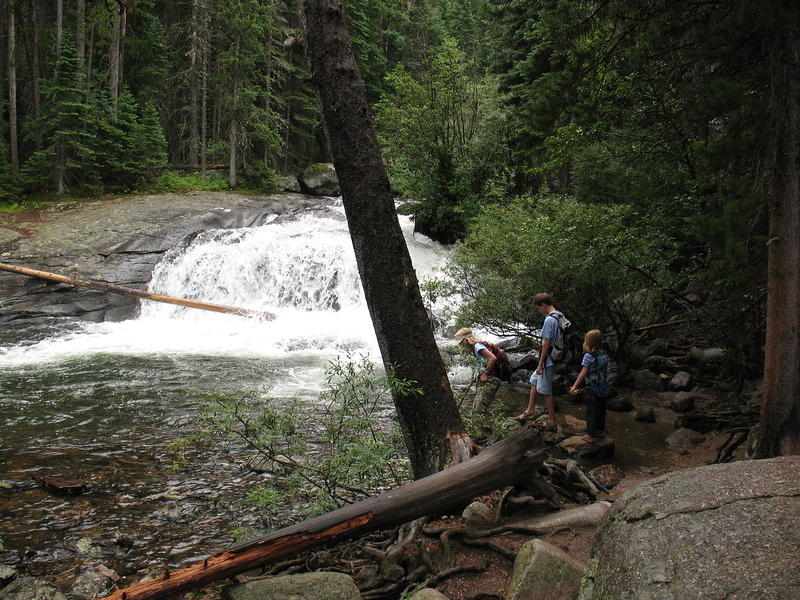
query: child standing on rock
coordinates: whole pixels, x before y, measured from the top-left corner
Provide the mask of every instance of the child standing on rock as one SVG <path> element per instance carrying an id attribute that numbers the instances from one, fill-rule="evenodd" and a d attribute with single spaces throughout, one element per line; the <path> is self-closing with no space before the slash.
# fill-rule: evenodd
<path id="1" fill-rule="evenodd" d="M 603 336 L 600 330 L 595 329 L 588 332 L 585 336 L 583 346 L 584 355 L 581 362 L 582 368 L 575 382 L 569 390 L 569 393 L 575 393 L 585 380 L 588 384 L 587 423 L 586 432 L 581 438 L 588 442 L 594 442 L 594 437 L 603 437 L 607 434 L 605 430 L 606 412 L 606 403 L 607 399 L 605 393 L 599 395 L 595 385 L 599 376 L 596 368 L 598 354 L 602 346 Z"/>

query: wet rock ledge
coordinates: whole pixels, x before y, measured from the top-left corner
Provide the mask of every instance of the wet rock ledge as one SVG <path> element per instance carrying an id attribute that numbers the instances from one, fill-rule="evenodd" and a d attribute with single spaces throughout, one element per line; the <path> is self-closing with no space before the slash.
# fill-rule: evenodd
<path id="1" fill-rule="evenodd" d="M 166 251 L 190 241 L 199 233 L 206 230 L 257 226 L 273 220 L 290 219 L 299 211 L 323 209 L 333 203 L 333 198 L 284 193 L 267 196 L 249 196 L 219 192 L 188 192 L 170 194 L 115 198 L 58 205 L 36 215 L 35 220 L 8 216 L 0 225 L 0 262 L 52 272 L 79 279 L 96 279 L 131 288 L 144 290 L 149 282 L 155 265 Z M 128 297 L 60 284 L 0 271 L 0 323 L 23 319 L 36 320 L 65 316 L 96 322 L 125 320 L 134 316 L 138 301 Z"/>

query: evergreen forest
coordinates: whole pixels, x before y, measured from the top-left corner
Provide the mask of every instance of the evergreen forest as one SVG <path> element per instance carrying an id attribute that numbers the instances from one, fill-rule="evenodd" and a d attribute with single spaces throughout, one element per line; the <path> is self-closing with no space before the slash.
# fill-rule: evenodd
<path id="1" fill-rule="evenodd" d="M 775 179 L 783 102 L 795 87 L 781 85 L 788 24 L 798 22 L 794 3 L 733 0 L 646 2 L 632 0 L 346 0 L 345 7 L 350 33 L 394 192 L 405 199 L 419 231 L 440 242 L 460 242 L 452 260 L 457 290 L 466 299 L 460 319 L 504 334 L 533 328 L 532 294 L 547 289 L 585 330 L 597 326 L 613 332 L 615 351 L 624 355 L 638 328 L 669 318 L 678 305 L 696 318 L 703 335 L 731 348 L 742 378 L 754 376 L 763 368 L 768 228 L 767 191 Z M 331 158 L 316 94 L 309 81 L 296 3 L 273 0 L 3 0 L 0 16 L 0 205 L 9 209 L 57 197 L 199 189 L 243 188 L 273 191 L 280 176 Z M 429 294 L 447 293 L 452 284 L 429 282 Z"/>

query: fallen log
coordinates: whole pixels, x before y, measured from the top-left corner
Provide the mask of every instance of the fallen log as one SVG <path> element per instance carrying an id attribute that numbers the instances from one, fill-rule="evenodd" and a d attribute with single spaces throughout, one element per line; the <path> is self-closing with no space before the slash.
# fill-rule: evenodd
<path id="1" fill-rule="evenodd" d="M 499 488 L 523 483 L 548 456 L 552 445 L 551 434 L 542 433 L 539 427 L 529 425 L 519 430 L 501 442 L 484 450 L 477 456 L 438 473 L 304 522 L 281 529 L 261 538 L 241 544 L 215 554 L 192 566 L 127 588 L 114 591 L 106 600 L 148 600 L 167 597 L 232 577 L 238 573 L 292 556 L 324 543 L 337 542 L 411 521 L 423 516 L 461 509 L 471 498 Z"/>
<path id="2" fill-rule="evenodd" d="M 67 284 L 80 287 L 86 287 L 100 291 L 148 300 L 217 312 L 257 318 L 264 320 L 275 320 L 275 315 L 271 313 L 221 305 L 199 301 L 156 294 L 144 291 L 133 289 L 95 280 L 80 280 L 53 273 L 2 263 L 0 263 L 0 270 L 6 271 L 28 276 Z"/>

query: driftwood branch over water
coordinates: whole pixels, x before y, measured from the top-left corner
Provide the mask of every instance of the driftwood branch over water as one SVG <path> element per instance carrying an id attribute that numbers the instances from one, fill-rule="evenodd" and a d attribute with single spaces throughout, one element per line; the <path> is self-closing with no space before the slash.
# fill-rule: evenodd
<path id="1" fill-rule="evenodd" d="M 148 300 L 204 310 L 268 320 L 275 320 L 275 315 L 271 313 L 227 306 L 182 298 L 172 297 L 124 287 L 102 281 L 76 279 L 57 274 L 4 263 L 0 263 L 0 270 L 80 287 L 85 287 L 100 291 Z"/>
<path id="2" fill-rule="evenodd" d="M 326 514 L 279 530 L 265 536 L 217 553 L 190 567 L 112 593 L 105 600 L 147 600 L 163 598 L 201 587 L 244 571 L 294 555 L 325 543 L 341 541 L 408 522 L 423 516 L 459 509 L 474 497 L 496 489 L 524 482 L 549 455 L 549 443 L 538 427 L 529 424 L 501 442 L 484 450 L 477 456 L 438 473 Z"/>

